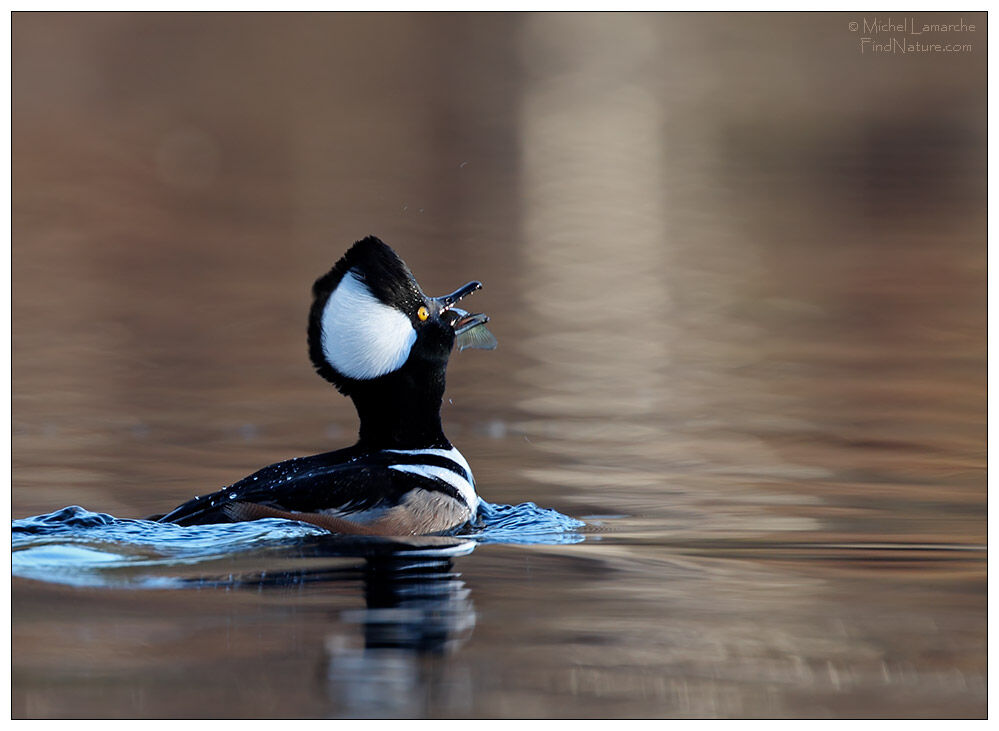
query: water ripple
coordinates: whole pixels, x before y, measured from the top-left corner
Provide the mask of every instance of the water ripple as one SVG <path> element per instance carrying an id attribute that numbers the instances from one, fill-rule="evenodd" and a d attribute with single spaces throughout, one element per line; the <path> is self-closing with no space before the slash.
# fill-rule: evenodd
<path id="1" fill-rule="evenodd" d="M 229 555 L 269 552 L 260 558 L 262 562 L 273 557 L 273 552 L 314 542 L 326 556 L 365 557 L 417 553 L 445 558 L 468 553 L 479 543 L 560 544 L 581 542 L 584 538 L 577 530 L 585 524 L 558 512 L 528 503 L 513 506 L 482 503 L 477 521 L 452 536 L 415 537 L 405 540 L 330 535 L 327 531 L 308 524 L 280 519 L 267 519 L 250 522 L 187 527 L 145 520 L 125 519 L 72 506 L 51 513 L 12 521 L 12 576 L 75 585 L 124 585 L 158 589 L 191 584 L 190 568 Z M 185 577 L 178 577 L 179 568 L 185 567 Z"/>
<path id="2" fill-rule="evenodd" d="M 584 537 L 576 531 L 586 525 L 581 521 L 547 508 L 540 508 L 532 502 L 525 502 L 515 506 L 485 503 L 480 503 L 478 521 L 461 534 L 474 539 L 478 543 L 543 544 L 560 544 L 581 542 Z"/>

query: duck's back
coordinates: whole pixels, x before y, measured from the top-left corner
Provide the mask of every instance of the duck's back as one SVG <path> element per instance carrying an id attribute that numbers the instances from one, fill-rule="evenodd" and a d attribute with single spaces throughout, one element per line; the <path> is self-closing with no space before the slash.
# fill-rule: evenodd
<path id="1" fill-rule="evenodd" d="M 158 520 L 183 525 L 235 522 L 270 517 L 278 517 L 309 522 L 340 533 L 413 534 L 440 532 L 464 524 L 474 515 L 478 502 L 470 469 L 459 451 L 449 446 L 434 448 L 370 451 L 357 446 L 337 451 L 293 459 L 271 465 L 222 490 L 187 502 Z"/>

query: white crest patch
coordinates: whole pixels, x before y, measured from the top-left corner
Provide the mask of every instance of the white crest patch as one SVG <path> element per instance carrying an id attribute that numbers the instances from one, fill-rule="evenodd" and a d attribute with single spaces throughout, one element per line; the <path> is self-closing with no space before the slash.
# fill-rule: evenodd
<path id="1" fill-rule="evenodd" d="M 396 370 L 406 362 L 417 336 L 409 318 L 402 312 L 379 301 L 352 269 L 347 272 L 329 298 L 323 310 L 321 322 L 322 347 L 326 359 L 335 370 L 350 378 L 361 380 L 373 379 Z"/>

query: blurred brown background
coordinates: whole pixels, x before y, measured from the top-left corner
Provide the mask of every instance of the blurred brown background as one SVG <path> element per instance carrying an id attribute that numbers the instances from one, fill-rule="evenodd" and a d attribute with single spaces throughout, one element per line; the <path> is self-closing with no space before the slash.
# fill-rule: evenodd
<path id="1" fill-rule="evenodd" d="M 349 444 L 357 428 L 351 407 L 310 372 L 304 341 L 310 284 L 356 239 L 374 232 L 400 251 L 429 293 L 442 293 L 473 277 L 486 282 L 474 305 L 492 316 L 498 351 L 461 353 L 452 360 L 444 424 L 471 463 L 484 498 L 496 502 L 535 501 L 577 516 L 613 516 L 606 541 L 563 550 L 618 568 L 676 541 L 760 540 L 766 545 L 937 545 L 967 548 L 960 563 L 915 562 L 903 588 L 877 602 L 876 653 L 843 637 L 840 676 L 800 675 L 769 696 L 753 685 L 752 621 L 730 657 L 745 658 L 746 676 L 729 686 L 697 685 L 683 701 L 624 682 L 622 708 L 653 715 L 819 715 L 974 715 L 984 710 L 984 543 L 986 539 L 986 15 L 893 13 L 893 23 L 974 24 L 974 31 L 863 32 L 875 13 L 695 14 L 13 14 L 13 516 L 17 518 L 75 504 L 129 518 L 162 511 L 279 459 Z M 831 601 L 863 605 L 886 579 L 809 552 L 805 551 L 773 585 L 821 580 Z M 861 46 L 861 39 L 960 45 L 952 52 L 892 54 Z M 786 640 L 801 664 L 827 662 L 806 626 Z M 904 654 L 913 682 L 892 685 L 884 648 Z M 910 615 L 914 596 L 945 602 L 947 616 Z M 504 713 L 495 690 L 481 689 L 471 713 Z M 610 708 L 576 684 L 579 712 L 599 716 Z M 748 587 L 729 586 L 733 617 L 747 610 Z M 42 692 L 31 707 L 58 714 L 59 702 Z M 719 665 L 697 652 L 700 677 L 712 677 Z M 539 689 L 535 710 L 555 712 Z M 964 683 L 937 681 L 955 668 Z"/>

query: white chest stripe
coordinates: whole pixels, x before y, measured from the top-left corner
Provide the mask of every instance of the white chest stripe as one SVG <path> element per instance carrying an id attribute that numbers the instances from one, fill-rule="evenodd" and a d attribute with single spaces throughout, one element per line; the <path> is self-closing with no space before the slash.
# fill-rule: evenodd
<path id="1" fill-rule="evenodd" d="M 352 270 L 345 275 L 326 303 L 322 315 L 322 346 L 325 357 L 337 371 L 348 377 L 361 380 L 373 379 L 398 369 L 406 362 L 417 336 L 408 317 L 402 312 L 379 301 Z"/>
<path id="2" fill-rule="evenodd" d="M 469 481 L 474 488 L 474 477 L 467 461 L 461 453 L 455 448 L 449 450 L 428 448 L 427 449 L 405 450 L 384 450 L 387 452 L 398 454 L 419 456 L 420 455 L 431 455 L 448 459 L 464 469 L 469 478 Z"/>
<path id="3" fill-rule="evenodd" d="M 442 467 L 429 465 L 409 464 L 389 466 L 391 469 L 420 476 L 427 478 L 440 480 L 449 484 L 455 488 L 474 513 L 477 509 L 478 498 L 471 484 L 452 470 Z"/>

